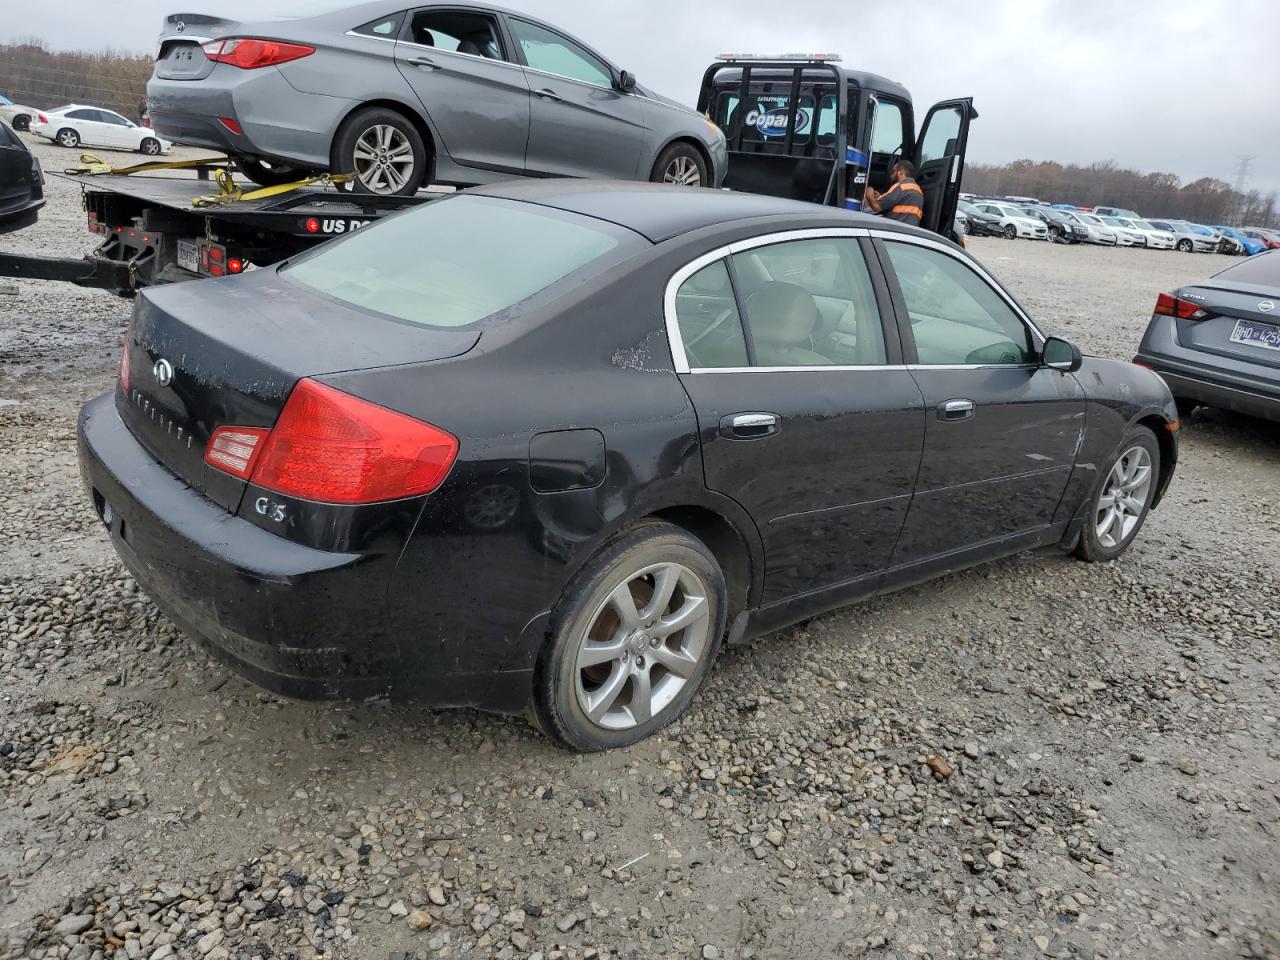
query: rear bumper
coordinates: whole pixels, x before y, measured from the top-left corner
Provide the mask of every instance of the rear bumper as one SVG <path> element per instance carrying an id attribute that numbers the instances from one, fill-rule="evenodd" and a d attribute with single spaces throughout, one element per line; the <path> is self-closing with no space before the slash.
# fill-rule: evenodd
<path id="1" fill-rule="evenodd" d="M 1280 422 L 1280 375 L 1267 380 L 1261 375 L 1262 367 L 1186 348 L 1178 342 L 1172 318 L 1157 316 L 1150 324 L 1135 360 L 1151 368 L 1162 377 L 1175 397 L 1270 420 Z"/>
<path id="2" fill-rule="evenodd" d="M 340 121 L 353 105 L 354 101 L 298 91 L 275 67 L 246 71 L 219 64 L 209 76 L 200 80 L 169 80 L 152 77 L 147 86 L 147 102 L 153 130 L 159 136 L 176 142 L 234 154 L 286 161 L 319 169 L 328 169 L 333 136 Z M 218 121 L 223 117 L 234 119 L 243 132 L 235 134 Z"/>
<path id="3" fill-rule="evenodd" d="M 493 674 L 457 673 L 466 666 L 429 656 L 424 638 L 398 636 L 390 622 L 387 595 L 397 556 L 332 553 L 289 542 L 225 511 L 174 476 L 139 444 L 120 418 L 111 393 L 86 404 L 78 422 L 80 471 L 100 517 L 106 520 L 113 546 L 144 592 L 179 627 L 221 661 L 259 686 L 289 697 L 323 700 L 407 700 L 433 706 L 489 705 L 494 694 L 501 709 L 504 691 L 495 691 Z M 524 677 L 507 677 L 518 688 Z"/>

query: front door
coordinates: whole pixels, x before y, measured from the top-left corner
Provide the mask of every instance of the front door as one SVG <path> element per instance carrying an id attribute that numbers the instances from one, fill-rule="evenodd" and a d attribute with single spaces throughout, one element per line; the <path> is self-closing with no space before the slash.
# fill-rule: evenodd
<path id="1" fill-rule="evenodd" d="M 540 25 L 514 17 L 506 18 L 526 66 L 526 79 L 531 95 L 531 121 L 526 164 L 530 175 L 648 179 L 651 171 L 639 169 L 646 136 L 643 102 L 636 95 L 616 90 L 614 69 L 582 46 Z"/>
<path id="2" fill-rule="evenodd" d="M 924 449 L 912 504 L 894 558 L 895 567 L 943 557 L 1051 526 L 1072 469 L 1085 426 L 1085 395 L 1074 375 L 1051 370 L 1040 363 L 1041 337 L 1008 299 L 958 254 L 939 244 L 884 239 L 878 242 L 899 310 L 904 347 L 926 408 Z"/>
<path id="3" fill-rule="evenodd" d="M 707 486 L 740 503 L 756 521 L 765 549 L 764 605 L 842 585 L 873 589 L 888 562 L 906 514 L 919 463 L 925 423 L 921 393 L 902 363 L 895 329 L 887 334 L 865 259 L 870 246 L 847 231 L 775 243 L 766 238 L 735 246 L 727 255 L 675 280 L 679 341 L 672 337 L 682 381 L 697 411 Z"/>
<path id="4" fill-rule="evenodd" d="M 917 141 L 914 161 L 917 168 L 917 181 L 924 192 L 924 217 L 920 226 L 945 236 L 950 235 L 958 204 L 970 121 L 977 116 L 972 105 L 972 97 L 935 103 L 927 115 Z"/>
<path id="5" fill-rule="evenodd" d="M 459 164 L 512 173 L 524 173 L 530 118 L 530 97 L 523 70 L 506 48 L 495 16 L 467 9 L 431 8 L 410 14 L 394 51 L 398 69 L 413 89 L 443 143 L 444 151 Z"/>

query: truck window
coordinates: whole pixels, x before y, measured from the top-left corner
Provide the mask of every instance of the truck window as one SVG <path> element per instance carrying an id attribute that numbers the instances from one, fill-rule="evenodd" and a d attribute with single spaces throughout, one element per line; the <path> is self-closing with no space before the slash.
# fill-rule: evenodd
<path id="1" fill-rule="evenodd" d="M 875 104 L 872 120 L 873 128 L 872 132 L 871 153 L 891 155 L 902 151 L 905 143 L 903 115 L 901 106 L 891 101 L 878 99 Z"/>
<path id="2" fill-rule="evenodd" d="M 950 156 L 955 152 L 956 146 L 963 120 L 960 107 L 950 107 L 936 112 L 929 118 L 923 141 L 920 146 L 919 162 L 921 165 L 930 161 Z"/>

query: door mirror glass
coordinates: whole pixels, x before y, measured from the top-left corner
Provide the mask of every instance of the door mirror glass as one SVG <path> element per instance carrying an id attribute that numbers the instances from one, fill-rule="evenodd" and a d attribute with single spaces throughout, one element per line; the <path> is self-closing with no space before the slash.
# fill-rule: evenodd
<path id="1" fill-rule="evenodd" d="M 620 91 L 624 93 L 632 93 L 636 89 L 637 83 L 636 77 L 628 71 L 623 70 L 620 75 L 617 86 Z"/>
<path id="2" fill-rule="evenodd" d="M 1082 354 L 1078 347 L 1068 341 L 1055 337 L 1050 337 L 1045 342 L 1042 354 L 1042 362 L 1047 367 L 1064 372 L 1074 372 L 1080 369 L 1082 362 Z"/>

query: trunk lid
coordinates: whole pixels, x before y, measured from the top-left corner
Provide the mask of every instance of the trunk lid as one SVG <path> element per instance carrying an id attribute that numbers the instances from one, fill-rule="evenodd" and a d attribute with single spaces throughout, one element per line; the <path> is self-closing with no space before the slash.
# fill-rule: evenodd
<path id="1" fill-rule="evenodd" d="M 1184 346 L 1223 356 L 1280 368 L 1280 350 L 1265 346 L 1259 340 L 1280 345 L 1280 298 L 1273 287 L 1232 281 L 1225 277 L 1219 280 L 1211 280 L 1180 291 L 1177 296 L 1197 305 L 1210 316 L 1201 320 L 1177 320 L 1178 341 Z"/>
<path id="2" fill-rule="evenodd" d="M 295 384 L 303 377 L 452 358 L 468 352 L 478 341 L 480 333 L 426 328 L 373 315 L 310 292 L 279 277 L 273 268 L 225 280 L 196 281 L 151 288 L 140 292 L 127 339 L 129 391 L 117 393 L 117 407 L 128 428 L 150 453 L 188 484 L 233 513 L 238 507 L 246 482 L 204 464 L 204 451 L 212 432 L 222 425 L 272 427 Z"/>
<path id="3" fill-rule="evenodd" d="M 155 76 L 160 79 L 173 80 L 198 80 L 206 78 L 215 66 L 204 54 L 201 45 L 211 40 L 229 36 L 240 26 L 240 22 L 212 15 L 191 13 L 177 13 L 165 17 L 160 36 L 160 46 L 155 67 Z"/>

